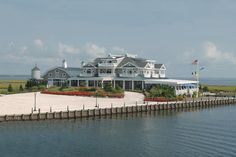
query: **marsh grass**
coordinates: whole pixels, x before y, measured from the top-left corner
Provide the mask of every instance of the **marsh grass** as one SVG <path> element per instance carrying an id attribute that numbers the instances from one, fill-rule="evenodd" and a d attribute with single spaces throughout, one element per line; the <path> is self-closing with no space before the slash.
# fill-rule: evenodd
<path id="1" fill-rule="evenodd" d="M 206 86 L 210 92 L 221 92 L 219 91 L 228 92 L 235 92 L 236 90 L 236 86 L 232 85 L 204 85 L 206 84 L 202 85 L 202 87 Z"/>
<path id="2" fill-rule="evenodd" d="M 26 81 L 24 80 L 0 80 L 0 93 L 6 93 L 9 85 L 11 84 L 11 87 L 12 85 L 14 91 L 18 91 L 20 87 L 21 84 L 24 89 L 25 87 Z"/>

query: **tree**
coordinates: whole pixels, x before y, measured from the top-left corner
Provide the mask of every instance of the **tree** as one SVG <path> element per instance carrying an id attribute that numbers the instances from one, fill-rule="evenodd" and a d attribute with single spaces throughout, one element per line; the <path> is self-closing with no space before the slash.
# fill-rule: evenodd
<path id="1" fill-rule="evenodd" d="M 8 88 L 8 92 L 13 92 L 13 89 L 11 84 L 9 84 Z"/>
<path id="2" fill-rule="evenodd" d="M 175 93 L 175 89 L 172 87 L 165 85 L 158 85 L 154 86 L 149 90 L 151 98 L 152 97 L 163 97 L 172 98 L 176 96 Z"/>
<path id="3" fill-rule="evenodd" d="M 20 91 L 22 92 L 24 90 L 22 85 L 20 85 L 19 90 Z"/>
<path id="4" fill-rule="evenodd" d="M 208 92 L 209 90 L 207 86 L 204 86 L 203 88 L 203 92 Z"/>
<path id="5" fill-rule="evenodd" d="M 104 85 L 104 90 L 107 92 L 112 92 L 113 88 L 111 82 L 109 82 Z"/>

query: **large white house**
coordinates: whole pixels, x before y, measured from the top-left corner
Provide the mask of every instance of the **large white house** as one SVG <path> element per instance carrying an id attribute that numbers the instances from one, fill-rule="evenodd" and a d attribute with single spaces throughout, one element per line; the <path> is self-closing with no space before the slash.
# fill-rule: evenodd
<path id="1" fill-rule="evenodd" d="M 67 67 L 67 63 L 64 59 L 62 67 L 55 67 L 50 69 L 44 74 L 43 78 L 48 81 L 48 86 L 52 86 L 55 85 L 60 86 L 64 83 L 66 83 L 70 86 L 78 86 L 99 87 L 97 86 L 103 87 L 106 83 L 110 82 L 113 87 L 119 86 L 125 90 L 145 89 L 150 86 L 157 84 L 164 85 L 168 85 L 176 89 L 176 95 L 185 94 L 193 94 L 193 92 L 197 92 L 197 81 L 183 80 L 167 79 L 165 74 L 166 68 L 164 64 L 159 64 L 155 62 L 157 61 L 141 58 L 139 58 L 135 55 L 128 55 L 130 54 L 122 55 L 113 55 L 109 54 L 107 57 L 97 58 L 92 62 L 84 63 L 83 61 L 80 68 Z"/>

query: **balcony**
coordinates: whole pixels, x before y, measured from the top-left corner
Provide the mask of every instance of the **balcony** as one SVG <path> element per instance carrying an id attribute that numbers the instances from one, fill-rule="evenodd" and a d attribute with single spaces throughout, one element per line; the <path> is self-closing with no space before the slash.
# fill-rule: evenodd
<path id="1" fill-rule="evenodd" d="M 119 77 L 126 77 L 130 78 L 137 77 L 139 75 L 136 73 L 129 74 L 125 73 L 121 73 L 120 72 Z"/>
<path id="2" fill-rule="evenodd" d="M 96 75 L 93 73 L 80 73 L 80 77 L 94 77 Z"/>
<path id="3" fill-rule="evenodd" d="M 114 77 L 115 75 L 115 73 L 99 73 L 98 75 L 101 77 Z"/>
<path id="4" fill-rule="evenodd" d="M 115 67 L 119 64 L 115 63 L 100 63 L 99 62 L 98 67 Z"/>

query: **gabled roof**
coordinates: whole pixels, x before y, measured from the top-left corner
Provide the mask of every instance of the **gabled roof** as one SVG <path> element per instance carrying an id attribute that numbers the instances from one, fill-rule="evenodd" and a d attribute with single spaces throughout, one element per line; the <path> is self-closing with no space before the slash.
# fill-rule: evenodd
<path id="1" fill-rule="evenodd" d="M 155 64 L 154 67 L 158 69 L 159 69 L 165 64 Z"/>
<path id="2" fill-rule="evenodd" d="M 58 69 L 63 71 L 67 73 L 70 77 L 76 77 L 80 74 L 81 68 L 69 67 L 65 68 L 61 67 L 54 67 L 50 69 L 43 75 L 45 75 L 50 71 Z"/>
<path id="3" fill-rule="evenodd" d="M 81 70 L 81 68 L 68 67 L 66 68 L 59 67 L 57 68 L 64 71 L 71 77 L 75 77 L 79 75 Z"/>
<path id="4" fill-rule="evenodd" d="M 83 68 L 86 67 L 95 67 L 94 63 L 90 62 L 88 63 L 87 64 L 83 66 Z"/>
<path id="5" fill-rule="evenodd" d="M 147 62 L 146 59 L 140 58 L 125 57 L 120 63 L 117 67 L 122 67 L 128 63 L 132 63 L 134 65 L 138 67 L 142 67 L 142 68 L 146 66 Z"/>

